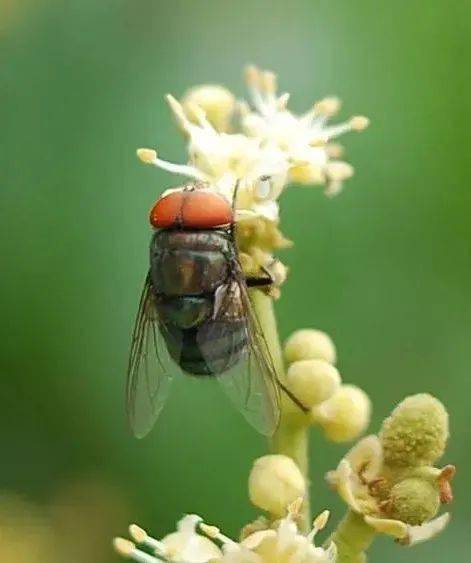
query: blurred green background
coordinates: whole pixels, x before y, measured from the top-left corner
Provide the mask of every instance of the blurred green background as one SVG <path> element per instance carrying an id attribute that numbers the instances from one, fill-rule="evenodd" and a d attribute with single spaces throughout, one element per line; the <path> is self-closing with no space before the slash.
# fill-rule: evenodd
<path id="1" fill-rule="evenodd" d="M 454 0 L 378 2 L 372 0 L 236 2 L 132 0 L 0 0 L 0 120 L 1 392 L 0 527 L 4 529 L 1 562 L 106 563 L 116 561 L 109 539 L 135 520 L 162 536 L 184 512 L 195 511 L 232 534 L 255 513 L 247 501 L 246 478 L 253 459 L 265 451 L 265 446 L 213 386 L 188 380 L 178 382 L 155 431 L 144 442 L 131 439 L 124 418 L 123 389 L 130 333 L 146 267 L 149 236 L 146 212 L 162 190 L 176 181 L 169 174 L 140 166 L 135 157 L 136 146 L 157 146 L 164 158 L 184 160 L 184 147 L 162 98 L 167 91 L 179 96 L 191 85 L 218 81 L 243 95 L 241 69 L 248 61 L 279 72 L 281 87 L 292 92 L 292 108 L 302 111 L 323 95 L 337 94 L 345 100 L 344 115 L 367 113 L 373 124 L 367 132 L 344 139 L 357 173 L 340 197 L 329 200 L 317 189 L 292 188 L 282 201 L 283 231 L 298 244 L 282 256 L 292 269 L 278 306 L 283 338 L 296 328 L 312 326 L 327 330 L 336 340 L 342 377 L 363 387 L 374 400 L 372 431 L 405 394 L 432 391 L 448 406 L 452 417 L 452 438 L 445 461 L 458 465 L 452 526 L 436 541 L 407 551 L 382 538 L 375 543 L 372 561 L 437 562 L 470 559 L 471 488 L 467 476 L 471 463 L 470 386 L 471 292 L 470 81 L 471 3 Z M 319 511 L 329 506 L 337 519 L 344 508 L 323 483 L 322 474 L 335 465 L 348 446 L 331 444 L 313 432 L 311 453 L 313 505 Z"/>

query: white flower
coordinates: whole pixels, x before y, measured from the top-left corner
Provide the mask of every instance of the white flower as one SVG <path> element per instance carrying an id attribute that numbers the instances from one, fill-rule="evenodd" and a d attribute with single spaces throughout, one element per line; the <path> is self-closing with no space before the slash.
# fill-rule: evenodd
<path id="1" fill-rule="evenodd" d="M 157 153 L 149 149 L 139 149 L 138 156 L 144 162 L 155 166 L 205 183 L 232 202 L 237 188 L 237 197 L 236 208 L 240 211 L 239 218 L 262 217 L 272 221 L 278 221 L 278 206 L 276 202 L 287 180 L 289 166 L 286 154 L 277 147 L 264 146 L 258 138 L 250 138 L 243 134 L 219 133 L 206 118 L 204 111 L 197 107 L 193 109 L 193 114 L 198 119 L 198 123 L 193 123 L 186 114 L 181 104 L 173 97 L 169 95 L 167 100 L 179 124 L 187 136 L 189 160 L 186 165 L 174 164 L 158 158 Z"/>
<path id="2" fill-rule="evenodd" d="M 361 131 L 368 126 L 369 120 L 362 116 L 356 116 L 344 123 L 331 126 L 327 125 L 328 121 L 339 110 L 340 104 L 338 98 L 326 98 L 318 102 L 306 113 L 298 116 L 286 109 L 290 94 L 277 95 L 276 76 L 270 72 L 262 72 L 252 66 L 247 68 L 246 77 L 254 110 L 253 112 L 246 103 L 241 105 L 241 128 L 248 136 L 262 140 L 266 144 L 278 147 L 287 155 L 290 163 L 289 181 L 307 184 L 326 184 L 328 194 L 333 195 L 340 190 L 342 181 L 353 175 L 353 168 L 347 163 L 331 159 L 339 155 L 340 151 L 338 145 L 330 144 L 330 141 L 351 130 Z"/>
<path id="3" fill-rule="evenodd" d="M 166 536 L 161 540 L 157 540 L 149 536 L 146 531 L 135 525 L 130 526 L 129 531 L 135 542 L 143 548 L 147 548 L 153 555 L 136 546 L 133 542 L 119 538 L 114 539 L 114 544 L 116 551 L 125 557 L 141 563 L 155 563 L 161 561 L 172 561 L 190 563 L 203 563 L 220 557 L 222 553 L 215 543 L 206 537 L 197 533 L 197 526 L 203 521 L 198 515 L 186 515 L 177 523 L 177 531 Z"/>
<path id="4" fill-rule="evenodd" d="M 243 539 L 240 543 L 236 543 L 223 536 L 217 529 L 213 529 L 202 526 L 203 530 L 217 540 L 221 542 L 224 555 L 219 561 L 225 563 L 327 563 L 336 561 L 337 553 L 335 544 L 331 543 L 327 549 L 316 546 L 314 542 L 315 534 L 324 528 L 328 520 L 329 512 L 325 511 L 315 519 L 311 531 L 306 535 L 300 533 L 295 521 L 302 502 L 295 502 L 290 507 L 286 517 L 278 521 L 274 528 L 254 532 Z"/>
<path id="5" fill-rule="evenodd" d="M 160 541 L 151 537 L 142 529 L 134 525 L 130 527 L 130 533 L 139 547 L 133 542 L 120 538 L 115 539 L 114 544 L 119 554 L 140 563 L 156 563 L 168 561 L 183 563 L 271 563 L 275 561 L 279 563 L 332 563 L 336 561 L 337 549 L 332 542 L 327 549 L 316 546 L 313 542 L 317 532 L 325 528 L 330 513 L 326 510 L 315 519 L 311 530 L 306 536 L 300 533 L 295 522 L 301 505 L 301 499 L 291 505 L 285 518 L 279 520 L 273 528 L 255 531 L 246 537 L 239 543 L 227 537 L 216 527 L 203 524 L 201 518 L 195 515 L 186 516 L 178 524 L 178 531 L 165 537 Z M 197 525 L 202 533 L 197 532 Z"/>
<path id="6" fill-rule="evenodd" d="M 275 75 L 252 68 L 248 73 L 248 81 L 254 107 L 253 111 L 245 103 L 236 129 L 228 134 L 234 111 L 234 99 L 230 93 L 221 87 L 207 85 L 191 90 L 180 102 L 170 95 L 166 96 L 168 103 L 187 140 L 187 157 L 185 165 L 162 160 L 154 149 L 138 149 L 137 154 L 143 162 L 190 179 L 225 196 L 236 207 L 235 219 L 238 224 L 237 236 L 240 255 L 245 264 L 244 271 L 257 275 L 262 271 L 270 273 L 275 279 L 270 295 L 275 298 L 279 295 L 279 286 L 286 276 L 286 269 L 273 258 L 272 250 L 286 246 L 286 241 L 279 230 L 279 198 L 288 183 L 293 181 L 310 184 L 325 183 L 330 194 L 340 190 L 341 182 L 352 174 L 353 170 L 349 164 L 336 160 L 339 150 L 329 140 L 348 130 L 362 130 L 367 124 L 366 118 L 356 117 L 345 124 L 329 127 L 325 124 L 338 105 L 334 99 L 323 100 L 303 116 L 297 116 L 286 109 L 287 94 L 277 97 Z"/>

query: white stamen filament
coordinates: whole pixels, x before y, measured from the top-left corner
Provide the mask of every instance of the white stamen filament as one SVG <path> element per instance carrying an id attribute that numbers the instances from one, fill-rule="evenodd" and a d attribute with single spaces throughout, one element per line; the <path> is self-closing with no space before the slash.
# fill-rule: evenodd
<path id="1" fill-rule="evenodd" d="M 327 140 L 329 140 L 344 134 L 351 131 L 361 131 L 365 129 L 368 125 L 369 121 L 366 117 L 360 116 L 354 116 L 348 121 L 344 123 L 328 127 L 323 130 L 323 134 Z"/>
<path id="2" fill-rule="evenodd" d="M 278 111 L 282 111 L 286 108 L 289 101 L 290 95 L 290 93 L 286 92 L 281 95 L 278 99 L 276 103 L 276 104 Z"/>
<path id="3" fill-rule="evenodd" d="M 178 174 L 204 182 L 208 181 L 208 177 L 203 172 L 192 166 L 188 165 L 184 165 L 172 163 L 158 158 L 157 156 L 150 164 L 154 165 L 158 168 L 165 170 L 172 173 Z"/>
<path id="4" fill-rule="evenodd" d="M 162 560 L 148 554 L 137 549 L 134 543 L 130 541 L 126 540 L 122 538 L 115 538 L 113 543 L 114 547 L 118 554 L 128 559 L 132 559 L 138 563 L 163 563 Z"/>
<path id="5" fill-rule="evenodd" d="M 207 131 L 214 133 L 215 131 L 213 127 L 207 118 L 205 111 L 201 107 L 196 104 L 190 104 L 190 107 L 200 126 Z"/>
<path id="6" fill-rule="evenodd" d="M 137 544 L 141 544 L 146 546 L 155 551 L 158 555 L 165 556 L 166 549 L 163 543 L 152 537 L 148 535 L 146 531 L 138 526 L 134 524 L 129 527 L 130 536 L 135 540 Z"/>
<path id="7" fill-rule="evenodd" d="M 171 94 L 167 94 L 165 97 L 170 107 L 178 122 L 185 131 L 189 134 L 191 130 L 192 124 L 188 119 L 181 105 Z"/>
<path id="8" fill-rule="evenodd" d="M 199 525 L 202 532 L 206 535 L 211 539 L 217 540 L 226 545 L 230 545 L 234 547 L 238 546 L 237 542 L 226 536 L 220 532 L 220 529 L 215 526 L 208 525 L 201 522 Z"/>
<path id="9" fill-rule="evenodd" d="M 308 535 L 307 538 L 312 542 L 318 532 L 324 529 L 327 523 L 331 513 L 327 510 L 325 510 L 315 518 L 313 522 L 313 526 L 311 531 Z"/>

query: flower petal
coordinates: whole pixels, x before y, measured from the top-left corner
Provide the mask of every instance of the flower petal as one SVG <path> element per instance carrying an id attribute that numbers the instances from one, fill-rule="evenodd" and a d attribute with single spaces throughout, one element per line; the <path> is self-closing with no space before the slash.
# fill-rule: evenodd
<path id="1" fill-rule="evenodd" d="M 354 480 L 356 479 L 351 466 L 347 459 L 343 459 L 336 470 L 328 472 L 326 476 L 327 482 L 336 489 L 339 495 L 350 508 L 358 513 L 363 512 L 355 497 L 354 490 Z"/>
<path id="2" fill-rule="evenodd" d="M 407 536 L 409 527 L 405 523 L 398 520 L 374 517 L 370 516 L 365 516 L 364 518 L 366 523 L 377 531 L 377 532 L 386 534 L 394 537 L 397 539 L 403 539 Z"/>
<path id="3" fill-rule="evenodd" d="M 400 541 L 405 545 L 411 546 L 420 543 L 421 543 L 430 539 L 441 533 L 448 524 L 451 518 L 449 513 L 446 513 L 436 518 L 419 526 L 409 526 L 408 529 L 407 537 Z"/>
<path id="4" fill-rule="evenodd" d="M 358 442 L 347 454 L 345 458 L 348 460 L 355 472 L 361 470 L 364 478 L 368 480 L 374 479 L 378 474 L 381 468 L 383 460 L 382 453 L 382 447 L 379 438 L 375 435 L 369 435 Z"/>

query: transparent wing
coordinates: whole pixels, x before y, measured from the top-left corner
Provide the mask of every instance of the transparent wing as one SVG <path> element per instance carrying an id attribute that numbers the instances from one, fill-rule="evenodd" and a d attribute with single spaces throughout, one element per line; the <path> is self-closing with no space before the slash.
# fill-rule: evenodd
<path id="1" fill-rule="evenodd" d="M 132 338 L 127 376 L 126 393 L 126 407 L 130 425 L 135 436 L 142 439 L 152 428 L 163 407 L 168 394 L 173 375 L 177 371 L 177 367 L 170 357 L 159 324 L 152 287 L 149 274 L 147 275 L 139 306 Z"/>
<path id="2" fill-rule="evenodd" d="M 265 435 L 272 435 L 278 426 L 280 413 L 279 402 L 280 389 L 269 350 L 249 299 L 245 282 L 241 275 L 236 272 L 229 282 L 218 289 L 215 299 L 213 318 L 200 329 L 198 336 L 198 345 L 208 367 L 217 375 L 217 379 L 228 396 L 248 421 L 256 430 Z"/>

